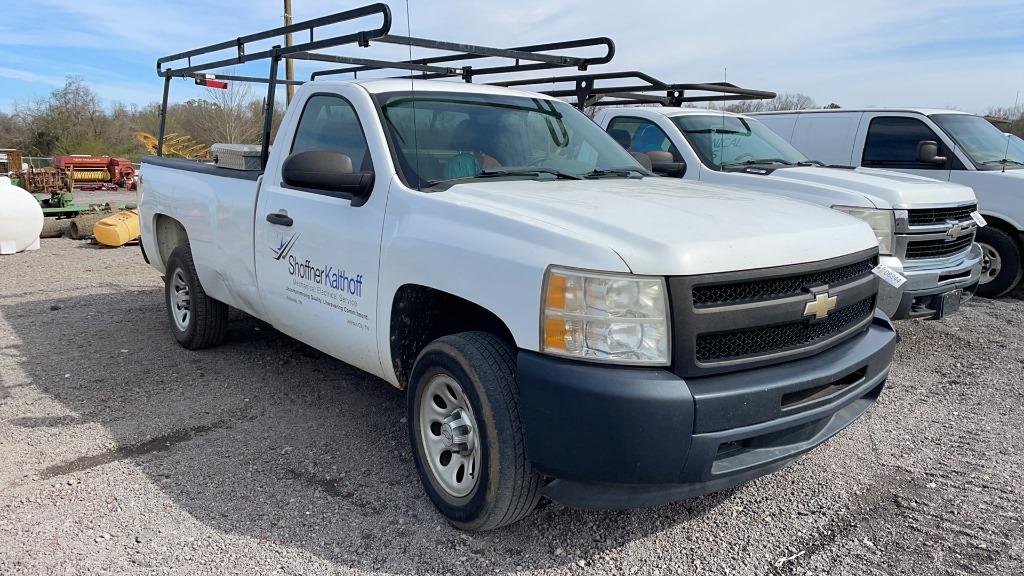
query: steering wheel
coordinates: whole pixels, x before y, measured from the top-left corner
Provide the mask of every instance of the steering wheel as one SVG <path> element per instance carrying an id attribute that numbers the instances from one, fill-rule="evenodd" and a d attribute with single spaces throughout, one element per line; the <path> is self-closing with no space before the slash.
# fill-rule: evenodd
<path id="1" fill-rule="evenodd" d="M 754 159 L 753 154 L 749 153 L 745 153 L 738 155 L 734 160 L 734 162 L 743 162 L 747 160 L 752 160 Z"/>

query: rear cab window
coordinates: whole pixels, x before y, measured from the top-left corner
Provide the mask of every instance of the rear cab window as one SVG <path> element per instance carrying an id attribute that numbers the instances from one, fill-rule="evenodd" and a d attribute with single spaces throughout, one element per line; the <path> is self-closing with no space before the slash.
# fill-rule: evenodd
<path id="1" fill-rule="evenodd" d="M 356 112 L 350 102 L 340 96 L 334 95 L 319 94 L 311 97 L 306 103 L 297 126 L 291 149 L 292 154 L 314 150 L 332 150 L 347 155 L 352 161 L 353 170 L 361 172 L 373 172 L 373 167 L 365 136 Z"/>

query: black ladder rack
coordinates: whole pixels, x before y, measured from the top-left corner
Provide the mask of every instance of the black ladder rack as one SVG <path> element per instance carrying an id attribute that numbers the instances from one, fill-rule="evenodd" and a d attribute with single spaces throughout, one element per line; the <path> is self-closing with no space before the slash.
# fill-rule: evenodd
<path id="1" fill-rule="evenodd" d="M 530 89 L 553 97 L 573 99 L 573 104 L 578 107 L 643 104 L 659 104 L 663 106 L 677 106 L 689 102 L 727 101 L 761 99 L 771 99 L 777 97 L 774 92 L 742 88 L 728 82 L 696 83 L 666 83 L 640 71 L 612 72 L 522 79 L 494 82 L 490 84 L 506 87 L 531 87 Z M 554 88 L 542 90 L 536 87 L 543 84 L 562 84 L 573 83 L 573 88 Z M 630 82 L 622 85 L 603 85 L 609 81 Z M 706 92 L 711 94 L 686 95 L 686 91 Z"/>
<path id="2" fill-rule="evenodd" d="M 574 40 L 505 49 L 412 37 L 390 35 L 392 20 L 390 8 L 381 2 L 240 37 L 234 39 L 163 57 L 157 60 L 157 72 L 164 80 L 156 156 L 162 156 L 170 82 L 174 77 L 200 79 L 207 76 L 207 72 L 229 66 L 262 60 L 270 60 L 269 72 L 266 78 L 234 75 L 218 75 L 217 79 L 268 84 L 264 113 L 261 160 L 261 167 L 266 168 L 275 102 L 276 85 L 289 82 L 278 78 L 278 62 L 283 59 L 304 60 L 344 64 L 348 67 L 313 72 L 311 80 L 324 76 L 375 70 L 396 70 L 409 72 L 412 77 L 420 79 L 459 77 L 470 83 L 475 76 L 532 71 L 557 68 L 574 68 L 585 72 L 591 65 L 608 63 L 615 54 L 614 42 L 604 37 Z M 417 47 L 447 52 L 441 55 L 417 59 L 395 61 L 320 53 L 322 49 L 347 45 L 368 48 L 372 42 Z M 369 21 L 377 17 L 381 19 L 379 26 L 345 34 L 315 39 L 315 30 L 330 25 L 355 21 Z M 245 51 L 248 44 L 299 32 L 308 32 L 309 41 L 286 47 L 276 45 L 269 49 L 252 52 Z M 553 51 L 600 46 L 605 48 L 604 55 L 585 57 L 548 53 Z M 464 63 L 482 58 L 502 58 L 512 60 L 511 64 L 476 68 Z M 195 64 L 192 59 L 223 51 L 235 51 L 234 56 Z"/>

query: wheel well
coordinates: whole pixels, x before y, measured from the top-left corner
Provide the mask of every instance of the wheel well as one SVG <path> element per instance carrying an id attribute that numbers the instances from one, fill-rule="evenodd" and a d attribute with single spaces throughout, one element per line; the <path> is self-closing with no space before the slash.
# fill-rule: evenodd
<path id="1" fill-rule="evenodd" d="M 995 228 L 997 228 L 1007 233 L 1020 249 L 1022 242 L 1022 232 L 1015 227 L 1015 226 L 1004 220 L 995 216 L 985 215 L 986 225 Z"/>
<path id="2" fill-rule="evenodd" d="M 390 343 L 392 362 L 400 386 L 404 388 L 412 371 L 413 365 L 420 352 L 427 344 L 445 335 L 468 331 L 485 331 L 505 340 L 514 347 L 515 342 L 511 332 L 502 320 L 485 308 L 462 298 L 443 291 L 419 285 L 404 285 L 396 293 L 392 306 L 390 328 Z"/>
<path id="3" fill-rule="evenodd" d="M 162 214 L 157 214 L 155 222 L 155 235 L 161 262 L 165 265 L 174 249 L 189 242 L 187 233 L 183 225 L 173 218 Z"/>

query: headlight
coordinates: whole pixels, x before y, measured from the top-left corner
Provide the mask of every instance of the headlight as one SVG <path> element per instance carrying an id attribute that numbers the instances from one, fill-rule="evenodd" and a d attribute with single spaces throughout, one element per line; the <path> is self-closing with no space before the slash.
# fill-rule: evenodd
<path id="1" fill-rule="evenodd" d="M 889 210 L 843 206 L 832 206 L 832 208 L 862 220 L 870 226 L 876 235 L 882 255 L 891 255 L 893 251 L 894 219 L 893 211 Z"/>
<path id="2" fill-rule="evenodd" d="M 623 274 L 597 273 L 549 267 L 545 279 L 541 318 L 542 351 L 556 355 L 625 364 L 669 365 L 669 334 L 667 324 L 666 286 L 663 278 L 640 277 Z"/>

